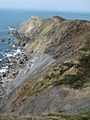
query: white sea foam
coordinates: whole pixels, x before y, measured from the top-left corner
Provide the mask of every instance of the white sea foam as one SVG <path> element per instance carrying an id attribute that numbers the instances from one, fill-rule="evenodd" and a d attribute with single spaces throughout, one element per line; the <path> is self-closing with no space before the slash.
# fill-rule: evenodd
<path id="1" fill-rule="evenodd" d="M 1 70 L 0 68 L 0 73 L 6 73 L 7 71 L 7 69 L 3 68 Z"/>
<path id="2" fill-rule="evenodd" d="M 6 57 L 13 57 L 13 54 L 11 53 L 5 53 Z"/>
<path id="3" fill-rule="evenodd" d="M 4 55 L 3 56 L 10 58 L 10 57 L 14 57 L 22 52 L 21 51 L 20 49 L 16 49 L 18 50 L 14 50 L 11 52 L 7 53 L 3 53 Z"/>
<path id="4" fill-rule="evenodd" d="M 9 26 L 9 28 L 8 26 L 9 30 L 13 31 L 14 29 L 14 28 Z"/>
<path id="5" fill-rule="evenodd" d="M 9 66 L 4 66 L 6 67 L 2 67 L 2 69 L 6 69 L 7 71 L 8 67 Z"/>
<path id="6" fill-rule="evenodd" d="M 17 53 L 20 53 L 22 51 L 19 49 L 17 49 Z"/>
<path id="7" fill-rule="evenodd" d="M 2 60 L 3 59 L 0 59 L 0 63 Z"/>
<path id="8" fill-rule="evenodd" d="M 13 45 L 13 48 L 15 48 L 15 45 Z"/>
<path id="9" fill-rule="evenodd" d="M 18 49 L 13 52 L 13 56 L 15 56 L 21 53 L 21 51 L 22 50 Z"/>

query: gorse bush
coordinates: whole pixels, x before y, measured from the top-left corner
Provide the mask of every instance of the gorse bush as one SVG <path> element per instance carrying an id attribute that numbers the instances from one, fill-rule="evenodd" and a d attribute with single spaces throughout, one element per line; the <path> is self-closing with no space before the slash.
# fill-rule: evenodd
<path id="1" fill-rule="evenodd" d="M 90 68 L 90 55 L 86 56 L 85 56 L 80 59 L 81 64 L 87 68 Z"/>
<path id="2" fill-rule="evenodd" d="M 68 85 L 74 88 L 78 88 L 82 86 L 83 82 L 83 81 L 80 75 L 76 74 L 76 75 L 67 74 L 69 75 L 65 75 L 63 79 L 59 80 L 54 82 L 54 86 L 58 86 L 64 84 L 64 85 Z"/>

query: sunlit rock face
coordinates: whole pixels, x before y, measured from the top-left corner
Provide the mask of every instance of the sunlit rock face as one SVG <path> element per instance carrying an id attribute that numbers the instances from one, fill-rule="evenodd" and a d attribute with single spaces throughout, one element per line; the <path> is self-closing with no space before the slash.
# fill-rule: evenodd
<path id="1" fill-rule="evenodd" d="M 20 32 L 23 33 L 27 34 L 31 32 L 31 30 L 40 26 L 41 25 L 43 20 L 41 18 L 34 16 L 33 15 L 30 19 L 25 22 L 22 23 L 20 27 Z"/>

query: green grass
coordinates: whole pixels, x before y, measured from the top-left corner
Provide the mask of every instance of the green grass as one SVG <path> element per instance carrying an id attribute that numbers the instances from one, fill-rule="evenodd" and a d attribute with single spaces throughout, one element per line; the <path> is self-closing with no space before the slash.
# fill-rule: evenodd
<path id="1" fill-rule="evenodd" d="M 54 82 L 52 82 L 54 86 L 56 86 L 65 85 L 75 89 L 86 87 L 89 87 L 90 85 L 90 55 L 86 55 L 84 56 L 81 58 L 80 58 L 79 62 L 80 60 L 80 64 L 78 65 L 76 65 L 69 63 L 64 64 L 63 67 L 56 67 L 56 69 L 52 69 L 54 70 L 50 72 L 52 73 L 46 75 L 45 78 L 46 79 L 52 80 Z M 63 76 L 63 79 L 61 76 L 72 67 L 74 66 L 77 71 L 77 73 L 73 74 L 69 73 Z M 65 67 L 66 66 L 68 67 Z"/>
<path id="2" fill-rule="evenodd" d="M 44 26 L 43 24 L 43 28 L 41 34 L 46 34 L 51 28 L 52 30 L 53 24 L 53 22 L 51 20 L 50 22 L 45 24 Z"/>
<path id="3" fill-rule="evenodd" d="M 80 75 L 76 74 L 76 75 L 67 74 L 69 75 L 65 75 L 63 79 L 59 80 L 54 82 L 54 86 L 58 86 L 64 84 L 64 85 L 68 85 L 76 89 L 82 86 L 83 83 L 81 79 L 82 79 Z"/>
<path id="4" fill-rule="evenodd" d="M 55 120 L 90 120 L 90 110 L 89 112 L 75 115 L 65 115 L 61 113 L 50 113 L 44 114 L 44 118 L 46 116 L 48 116 L 48 118 L 52 118 L 52 119 L 49 120 L 54 120 L 53 117 L 54 119 L 54 117 L 58 118 L 56 119 Z M 59 119 L 60 118 L 62 119 Z"/>
<path id="5" fill-rule="evenodd" d="M 89 51 L 90 53 L 90 37 L 86 44 L 87 45 L 79 50 L 86 52 Z"/>
<path id="6" fill-rule="evenodd" d="M 83 86 L 84 87 L 90 87 L 90 78 L 87 78 L 86 81 L 88 81 L 84 83 Z"/>

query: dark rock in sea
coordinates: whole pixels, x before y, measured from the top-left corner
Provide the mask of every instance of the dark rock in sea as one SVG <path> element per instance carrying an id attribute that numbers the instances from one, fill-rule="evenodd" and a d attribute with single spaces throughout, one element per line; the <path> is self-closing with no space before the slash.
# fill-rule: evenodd
<path id="1" fill-rule="evenodd" d="M 0 82 L 1 86 L 3 83 L 1 80 Z"/>
<path id="2" fill-rule="evenodd" d="M 20 58 L 19 63 L 20 64 L 24 64 L 24 60 L 23 59 L 21 60 Z"/>
<path id="3" fill-rule="evenodd" d="M 9 37 L 8 41 L 12 40 L 10 39 Z"/>
<path id="4" fill-rule="evenodd" d="M 11 41 L 7 41 L 7 44 L 11 44 Z"/>
<path id="5" fill-rule="evenodd" d="M 26 43 L 25 42 L 23 43 L 22 44 L 21 46 L 25 47 Z"/>
<path id="6" fill-rule="evenodd" d="M 12 74 L 15 79 L 16 75 L 17 77 L 18 71 L 14 71 Z"/>
<path id="7" fill-rule="evenodd" d="M 11 32 L 7 32 L 7 34 L 11 34 Z"/>
<path id="8" fill-rule="evenodd" d="M 3 38 L 1 41 L 2 43 L 6 43 L 7 41 L 7 40 Z"/>
<path id="9" fill-rule="evenodd" d="M 2 77 L 6 77 L 6 73 L 4 73 Z"/>

